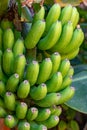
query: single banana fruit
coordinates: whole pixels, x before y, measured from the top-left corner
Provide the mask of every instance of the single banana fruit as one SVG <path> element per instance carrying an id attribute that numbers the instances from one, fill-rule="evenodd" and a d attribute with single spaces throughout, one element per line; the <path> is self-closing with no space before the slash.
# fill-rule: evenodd
<path id="1" fill-rule="evenodd" d="M 60 21 L 57 21 L 53 23 L 50 28 L 46 36 L 41 39 L 38 43 L 38 48 L 41 50 L 47 50 L 53 47 L 56 43 L 60 36 L 62 30 L 62 26 Z"/>
<path id="2" fill-rule="evenodd" d="M 30 95 L 32 99 L 36 100 L 40 100 L 44 98 L 46 96 L 47 92 L 47 88 L 46 84 L 43 83 L 41 84 L 40 85 L 31 87 L 30 91 Z M 39 95 L 39 96 L 38 97 L 38 95 Z"/>

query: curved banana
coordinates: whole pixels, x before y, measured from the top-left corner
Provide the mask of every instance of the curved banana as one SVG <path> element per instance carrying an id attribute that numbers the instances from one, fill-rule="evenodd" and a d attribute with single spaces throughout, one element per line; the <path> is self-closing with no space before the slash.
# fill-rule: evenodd
<path id="1" fill-rule="evenodd" d="M 6 90 L 12 92 L 16 92 L 18 86 L 19 80 L 19 75 L 16 73 L 12 75 L 8 78 L 6 85 Z"/>
<path id="2" fill-rule="evenodd" d="M 25 46 L 27 49 L 31 49 L 34 48 L 40 39 L 45 29 L 45 21 L 41 20 L 39 20 L 35 22 L 32 26 L 25 39 L 25 43 L 24 41 L 25 45 Z"/>
<path id="3" fill-rule="evenodd" d="M 62 26 L 60 21 L 57 21 L 53 23 L 50 28 L 46 36 L 41 39 L 38 43 L 38 48 L 41 50 L 47 50 L 53 47 L 56 43 L 60 36 L 62 30 Z"/>
<path id="4" fill-rule="evenodd" d="M 30 91 L 30 85 L 28 81 L 29 80 L 23 80 L 25 81 L 21 82 L 19 86 L 18 85 L 17 94 L 18 97 L 23 99 L 27 97 Z"/>
<path id="5" fill-rule="evenodd" d="M 72 82 L 72 76 L 70 76 L 66 75 L 63 80 L 62 84 L 59 90 L 62 90 L 69 86 L 70 86 L 70 85 Z"/>
<path id="6" fill-rule="evenodd" d="M 50 58 L 45 58 L 40 64 L 39 74 L 37 80 L 36 84 L 37 83 L 38 84 L 43 83 L 47 81 L 51 73 L 52 69 L 52 62 Z"/>
<path id="7" fill-rule="evenodd" d="M 26 121 L 20 121 L 18 124 L 18 130 L 30 130 L 30 124 Z"/>
<path id="8" fill-rule="evenodd" d="M 64 55 L 64 53 L 67 54 L 72 52 L 78 48 L 79 48 L 82 43 L 84 39 L 84 34 L 82 30 L 78 24 L 77 29 L 75 29 L 71 40 L 66 47 L 65 49 L 64 47 L 63 53 Z"/>
<path id="9" fill-rule="evenodd" d="M 20 55 L 19 55 L 15 58 L 14 63 L 13 72 L 18 74 L 19 75 L 19 79 L 22 80 L 24 73 L 24 71 L 26 63 L 26 59 L 24 55 L 22 54 Z"/>
<path id="10" fill-rule="evenodd" d="M 41 123 L 47 127 L 49 129 L 54 127 L 58 124 L 59 120 L 59 117 L 55 115 L 51 115 L 48 119 L 44 121 L 38 122 L 40 124 Z"/>
<path id="11" fill-rule="evenodd" d="M 4 69 L 5 74 L 9 75 L 12 74 L 13 64 L 14 60 L 14 56 L 12 50 L 10 49 L 6 49 L 3 54 L 2 61 L 3 71 Z M 6 64 L 7 62 L 7 66 Z"/>
<path id="12" fill-rule="evenodd" d="M 30 123 L 30 130 L 47 130 L 47 127 L 45 125 L 41 124 L 37 124 L 37 123 L 33 121 L 31 122 Z"/>
<path id="13" fill-rule="evenodd" d="M 15 116 L 11 115 L 8 115 L 6 116 L 4 121 L 6 126 L 10 128 L 13 128 L 17 125 L 18 121 L 18 120 Z"/>
<path id="14" fill-rule="evenodd" d="M 46 97 L 41 100 L 37 101 L 35 101 L 35 105 L 36 104 L 41 107 L 49 107 L 58 103 L 58 100 L 60 100 L 60 94 L 56 93 L 49 93 L 45 96 Z"/>
<path id="15" fill-rule="evenodd" d="M 26 117 L 28 121 L 29 122 L 35 120 L 38 115 L 38 109 L 36 107 L 32 107 L 28 109 Z"/>
<path id="16" fill-rule="evenodd" d="M 62 107 L 54 105 L 55 106 L 50 107 L 51 113 L 53 115 L 55 115 L 59 117 L 62 112 Z"/>
<path id="17" fill-rule="evenodd" d="M 63 29 L 61 35 L 59 39 L 56 43 L 50 50 L 51 52 L 55 52 L 56 51 L 62 53 L 63 50 L 68 44 L 71 40 L 73 33 L 73 28 L 72 23 L 73 22 L 69 21 L 63 26 Z"/>
<path id="18" fill-rule="evenodd" d="M 65 59 L 61 61 L 58 71 L 62 73 L 63 78 L 66 76 L 68 71 L 69 71 L 70 67 L 70 61 L 67 59 Z"/>
<path id="19" fill-rule="evenodd" d="M 74 74 L 74 70 L 73 66 L 70 66 L 70 68 L 67 74 L 69 76 L 73 76 Z"/>
<path id="20" fill-rule="evenodd" d="M 38 115 L 35 120 L 36 121 L 44 121 L 48 119 L 50 117 L 51 113 L 50 109 L 48 108 L 42 108 L 38 110 Z M 42 119 L 42 117 L 43 117 L 43 118 Z"/>
<path id="21" fill-rule="evenodd" d="M 46 82 L 47 88 L 47 92 L 57 92 L 60 88 L 62 84 L 63 80 L 62 74 L 60 72 L 56 72 L 51 78 L 52 79 L 50 79 Z"/>
<path id="22" fill-rule="evenodd" d="M 55 3 L 50 9 L 47 15 L 46 20 L 46 27 L 45 32 L 46 34 L 49 30 L 52 24 L 58 20 L 61 12 L 61 8 L 59 4 L 57 3 Z"/>
<path id="23" fill-rule="evenodd" d="M 4 96 L 4 100 L 5 106 L 8 110 L 13 111 L 15 111 L 16 102 L 15 95 L 11 92 L 6 92 Z"/>
<path id="24" fill-rule="evenodd" d="M 26 103 L 22 102 L 19 102 L 16 107 L 16 111 L 15 109 L 16 113 L 16 117 L 19 119 L 24 119 L 26 116 L 27 111 L 28 107 Z"/>
<path id="25" fill-rule="evenodd" d="M 60 96 L 60 98 L 56 105 L 62 104 L 71 99 L 73 96 L 75 92 L 75 88 L 73 87 L 66 87 L 66 88 L 59 92 Z"/>
<path id="26" fill-rule="evenodd" d="M 72 5 L 67 5 L 62 9 L 61 14 L 59 18 L 59 19 L 62 23 L 62 25 L 63 25 L 69 21 L 72 13 Z"/>
<path id="27" fill-rule="evenodd" d="M 57 52 L 53 53 L 50 57 L 52 62 L 52 70 L 50 76 L 51 78 L 55 72 L 56 73 L 60 65 L 61 59 L 61 57 L 59 53 Z"/>
<path id="28" fill-rule="evenodd" d="M 46 84 L 43 83 L 41 84 L 40 85 L 31 87 L 30 91 L 30 95 L 32 99 L 36 100 L 40 100 L 44 98 L 46 96 L 47 92 L 47 88 Z"/>
<path id="29" fill-rule="evenodd" d="M 17 39 L 17 40 L 14 45 L 13 50 L 14 55 L 15 57 L 21 54 L 23 54 L 24 50 L 25 46 L 24 48 L 24 43 L 23 39 L 19 39 L 21 38 Z"/>
<path id="30" fill-rule="evenodd" d="M 36 21 L 40 20 L 43 20 L 45 15 L 45 10 L 44 6 L 41 6 L 40 10 L 36 13 L 34 14 L 33 21 L 33 25 Z"/>
<path id="31" fill-rule="evenodd" d="M 78 55 L 79 51 L 80 48 L 78 48 L 72 52 L 62 55 L 61 56 L 62 60 L 65 60 L 63 59 L 68 58 L 70 60 L 74 58 Z"/>
<path id="32" fill-rule="evenodd" d="M 34 60 L 30 62 L 27 66 L 26 74 L 25 77 L 29 82 L 31 86 L 35 84 L 37 80 L 39 72 L 39 63 L 36 61 Z"/>
<path id="33" fill-rule="evenodd" d="M 71 16 L 70 20 L 72 23 L 74 30 L 77 25 L 79 20 L 77 8 L 75 7 L 73 7 Z"/>
<path id="34" fill-rule="evenodd" d="M 10 49 L 14 48 L 13 47 L 14 41 L 14 34 L 12 30 L 12 29 L 9 28 L 5 30 L 3 36 L 3 49 L 5 50 L 9 48 Z"/>

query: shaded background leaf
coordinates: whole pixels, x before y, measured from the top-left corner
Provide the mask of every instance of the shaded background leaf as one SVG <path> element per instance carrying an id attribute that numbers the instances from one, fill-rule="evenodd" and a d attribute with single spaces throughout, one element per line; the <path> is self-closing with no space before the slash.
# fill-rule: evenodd
<path id="1" fill-rule="evenodd" d="M 87 114 L 87 65 L 80 65 L 76 67 L 75 66 L 75 70 L 76 72 L 73 78 L 72 86 L 74 86 L 76 90 L 75 94 L 71 100 L 70 100 L 66 103 L 65 104 L 71 108 L 80 112 L 85 113 Z"/>

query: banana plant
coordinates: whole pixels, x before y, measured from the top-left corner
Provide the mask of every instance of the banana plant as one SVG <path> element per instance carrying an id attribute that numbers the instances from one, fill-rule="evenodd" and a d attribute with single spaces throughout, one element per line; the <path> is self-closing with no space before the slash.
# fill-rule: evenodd
<path id="1" fill-rule="evenodd" d="M 2 0 L 4 1 L 1 0 L 0 3 L 0 16 L 5 13 L 6 9 L 8 8 L 9 0 Z"/>

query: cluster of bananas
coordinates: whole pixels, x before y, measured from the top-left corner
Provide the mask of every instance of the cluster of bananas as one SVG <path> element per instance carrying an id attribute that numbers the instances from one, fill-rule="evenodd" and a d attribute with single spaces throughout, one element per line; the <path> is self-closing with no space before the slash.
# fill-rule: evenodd
<path id="1" fill-rule="evenodd" d="M 25 41 L 21 38 L 20 37 L 17 32 L 15 34 L 15 32 L 12 25 L 8 22 L 2 22 L 0 30 L 0 118 L 4 118 L 5 125 L 9 127 L 10 128 L 17 126 L 19 130 L 46 130 L 53 127 L 57 125 L 59 121 L 59 115 L 61 114 L 62 110 L 60 106 L 57 106 L 61 104 L 62 104 L 70 99 L 73 95 L 75 91 L 74 87 L 71 87 L 72 78 L 74 71 L 73 67 L 71 65 L 69 60 L 67 59 L 61 59 L 61 55 L 57 52 L 55 52 L 48 58 L 42 59 L 42 61 L 40 62 L 36 60 L 29 61 L 29 64 L 27 61 L 27 53 L 25 45 Z"/>
<path id="2" fill-rule="evenodd" d="M 39 50 L 46 51 L 46 53 L 51 54 L 54 52 L 58 52 L 61 54 L 62 58 L 62 59 L 69 58 L 67 59 L 72 59 L 78 54 L 80 45 L 81 45 L 84 39 L 84 34 L 82 30 L 78 24 L 79 18 L 79 14 L 76 8 L 77 7 L 73 7 L 70 5 L 65 6 L 62 10 L 59 4 L 54 4 L 50 9 L 47 15 L 45 15 L 45 10 L 43 6 L 41 8 L 39 11 L 40 12 L 35 13 L 32 24 L 31 28 L 25 39 L 25 44 L 26 48 L 30 49 L 35 47 L 37 44 L 37 47 Z M 44 19 L 46 20 L 43 20 Z"/>

